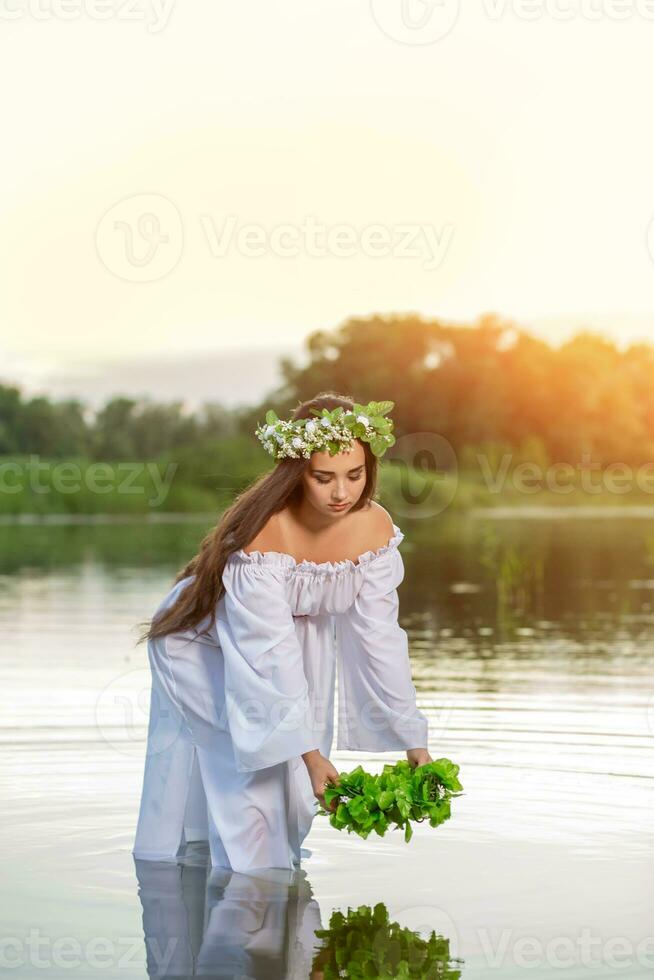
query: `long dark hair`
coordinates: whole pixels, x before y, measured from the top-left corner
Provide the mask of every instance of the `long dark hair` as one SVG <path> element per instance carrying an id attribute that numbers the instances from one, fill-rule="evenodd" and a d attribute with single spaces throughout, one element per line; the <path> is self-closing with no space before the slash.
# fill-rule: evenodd
<path id="1" fill-rule="evenodd" d="M 299 503 L 303 493 L 302 476 L 309 463 L 309 459 L 286 458 L 279 460 L 273 470 L 257 478 L 254 483 L 241 492 L 221 517 L 218 523 L 202 540 L 199 551 L 176 576 L 174 584 L 187 577 L 194 576 L 193 580 L 183 589 L 174 604 L 152 619 L 146 632 L 141 635 L 137 643 L 170 633 L 194 628 L 209 615 L 214 624 L 216 606 L 224 591 L 222 574 L 229 555 L 252 541 L 274 513 L 281 511 L 289 504 Z M 339 406 L 351 411 L 356 399 L 331 392 L 321 392 L 315 397 L 298 405 L 291 416 L 294 420 L 312 417 L 311 409 L 333 409 Z M 366 480 L 362 494 L 350 510 L 359 510 L 376 494 L 378 460 L 366 442 L 361 441 L 365 454 Z"/>

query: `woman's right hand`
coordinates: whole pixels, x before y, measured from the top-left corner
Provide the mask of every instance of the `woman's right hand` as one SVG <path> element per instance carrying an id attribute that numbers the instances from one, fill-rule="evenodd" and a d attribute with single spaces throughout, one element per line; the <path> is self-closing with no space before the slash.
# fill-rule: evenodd
<path id="1" fill-rule="evenodd" d="M 303 758 L 307 767 L 311 781 L 313 791 L 322 808 L 334 812 L 338 805 L 338 798 L 333 799 L 329 807 L 326 804 L 324 796 L 326 784 L 339 782 L 339 773 L 328 758 L 324 757 L 317 749 L 304 754 Z"/>

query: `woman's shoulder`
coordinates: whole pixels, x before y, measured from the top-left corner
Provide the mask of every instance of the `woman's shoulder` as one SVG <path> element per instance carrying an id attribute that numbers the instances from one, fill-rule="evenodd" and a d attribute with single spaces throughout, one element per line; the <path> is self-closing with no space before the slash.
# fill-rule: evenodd
<path id="1" fill-rule="evenodd" d="M 277 552 L 283 551 L 283 539 L 280 533 L 280 524 L 279 513 L 275 513 L 269 517 L 265 524 L 251 540 L 242 549 L 245 553 L 274 551 Z"/>
<path id="2" fill-rule="evenodd" d="M 385 546 L 394 535 L 395 529 L 393 520 L 385 509 L 375 501 L 371 500 L 362 507 L 348 514 L 339 524 L 337 537 L 333 543 L 335 551 L 347 550 L 353 558 L 368 552 L 376 552 Z M 285 509 L 272 515 L 256 535 L 242 549 L 246 554 L 255 552 L 292 553 L 297 550 L 307 549 L 306 539 L 295 542 L 294 528 L 292 515 Z M 340 548 L 341 543 L 346 547 Z"/>
<path id="3" fill-rule="evenodd" d="M 370 500 L 368 504 L 368 507 L 361 510 L 365 517 L 365 526 L 362 530 L 371 539 L 372 543 L 368 550 L 376 551 L 383 546 L 388 543 L 389 539 L 394 536 L 395 526 L 393 520 L 384 507 L 375 501 Z"/>

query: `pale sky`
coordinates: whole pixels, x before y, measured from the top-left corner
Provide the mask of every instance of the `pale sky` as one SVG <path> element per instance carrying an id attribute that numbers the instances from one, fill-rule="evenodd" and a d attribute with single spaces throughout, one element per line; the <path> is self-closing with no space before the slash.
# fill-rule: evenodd
<path id="1" fill-rule="evenodd" d="M 310 330 L 335 328 L 351 315 L 411 312 L 465 322 L 495 311 L 556 342 L 583 326 L 597 328 L 622 344 L 654 333 L 654 132 L 650 117 L 654 84 L 654 0 L 481 0 L 457 7 L 456 0 L 377 0 L 358 4 L 321 0 L 254 3 L 78 0 L 0 0 L 3 153 L 0 228 L 0 379 L 33 385 L 123 358 L 146 377 L 148 364 L 246 351 L 261 348 L 298 349 Z M 257 385 L 244 368 L 238 386 Z"/>

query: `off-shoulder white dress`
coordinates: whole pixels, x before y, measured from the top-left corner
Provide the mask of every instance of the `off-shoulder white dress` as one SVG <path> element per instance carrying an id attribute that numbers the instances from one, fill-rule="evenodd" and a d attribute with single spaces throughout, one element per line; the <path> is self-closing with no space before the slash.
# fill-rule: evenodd
<path id="1" fill-rule="evenodd" d="M 333 745 L 334 713 L 338 718 L 336 749 L 380 752 L 428 746 L 427 716 L 417 707 L 406 634 L 398 621 L 398 587 L 405 574 L 399 547 L 404 535 L 395 524 L 388 544 L 350 560 L 316 563 L 278 552 L 232 552 L 223 571 L 224 594 L 217 604 L 215 626 L 208 619 L 196 629 L 167 635 L 147 642 L 152 678 L 149 725 L 141 801 L 133 853 L 139 859 L 175 860 L 186 841 L 208 839 L 212 864 L 241 872 L 264 867 L 299 868 L 302 843 L 309 831 L 318 806 L 301 753 L 317 748 L 328 758 Z M 156 611 L 169 606 L 190 580 L 190 576 L 175 584 Z"/>

